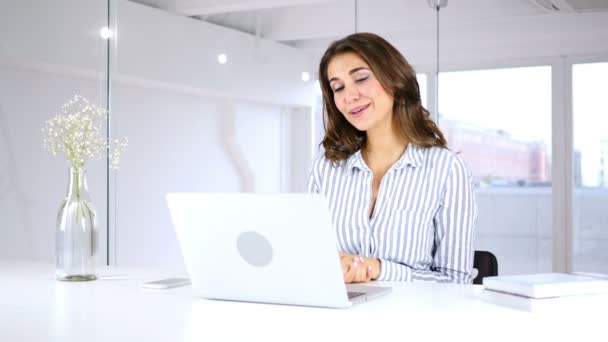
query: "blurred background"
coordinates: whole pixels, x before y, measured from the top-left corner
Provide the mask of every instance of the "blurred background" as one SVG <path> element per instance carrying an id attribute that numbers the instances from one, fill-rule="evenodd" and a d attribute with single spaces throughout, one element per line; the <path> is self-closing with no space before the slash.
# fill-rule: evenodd
<path id="1" fill-rule="evenodd" d="M 90 192 L 99 215 L 99 264 L 183 268 L 183 264 L 165 201 L 166 192 L 305 192 L 310 161 L 318 152 L 323 133 L 322 100 L 317 78 L 319 58 L 331 42 L 354 32 L 375 32 L 397 46 L 417 71 L 423 102 L 446 135 L 451 149 L 459 153 L 476 176 L 479 213 L 475 249 L 491 251 L 498 256 L 501 274 L 565 271 L 608 272 L 608 119 L 608 0 L 482 0 L 437 1 L 417 0 L 55 0 L 1 0 L 0 9 L 0 260 L 54 261 L 54 237 L 57 214 L 68 183 L 68 165 L 63 157 L 53 157 L 43 150 L 41 130 L 44 121 L 58 113 L 61 105 L 78 93 L 110 112 L 104 128 L 109 138 L 129 137 L 129 145 L 117 171 L 107 169 L 107 160 L 91 161 L 86 169 Z"/>

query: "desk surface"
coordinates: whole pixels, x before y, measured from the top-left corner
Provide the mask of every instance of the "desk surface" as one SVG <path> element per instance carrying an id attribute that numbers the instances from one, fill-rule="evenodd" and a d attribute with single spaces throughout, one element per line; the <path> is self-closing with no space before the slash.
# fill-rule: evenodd
<path id="1" fill-rule="evenodd" d="M 118 268 L 101 268 L 98 281 L 75 283 L 55 281 L 53 265 L 28 263 L 0 263 L 0 341 L 243 341 L 318 341 L 366 341 L 382 339 L 401 341 L 418 339 L 433 340 L 479 341 L 547 339 L 556 336 L 579 339 L 586 336 L 596 340 L 606 337 L 605 327 L 608 310 L 608 300 L 571 301 L 569 306 L 560 304 L 548 310 L 528 310 L 521 306 L 509 307 L 494 300 L 480 286 L 424 283 L 381 283 L 395 287 L 391 294 L 347 309 L 329 309 L 207 300 L 194 297 L 190 286 L 166 290 L 146 290 L 139 287 L 140 282 L 178 275 L 154 270 L 130 270 Z"/>

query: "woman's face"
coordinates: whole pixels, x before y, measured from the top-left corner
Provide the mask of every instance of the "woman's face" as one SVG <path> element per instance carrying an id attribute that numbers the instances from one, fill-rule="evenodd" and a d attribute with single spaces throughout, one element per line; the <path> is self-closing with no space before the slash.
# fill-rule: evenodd
<path id="1" fill-rule="evenodd" d="M 344 116 L 349 123 L 359 130 L 369 132 L 371 130 L 390 129 L 392 116 L 393 100 L 385 91 L 367 64 L 355 53 L 349 52 L 334 56 L 329 63 L 327 71 L 330 87 L 333 92 L 335 105 Z"/>

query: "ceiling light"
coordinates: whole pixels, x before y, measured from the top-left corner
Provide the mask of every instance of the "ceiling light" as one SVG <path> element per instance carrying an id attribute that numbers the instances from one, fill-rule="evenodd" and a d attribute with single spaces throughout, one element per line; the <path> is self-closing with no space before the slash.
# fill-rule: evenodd
<path id="1" fill-rule="evenodd" d="M 107 27 L 102 27 L 99 32 L 102 38 L 107 40 L 112 38 L 113 36 L 113 32 Z"/>
<path id="2" fill-rule="evenodd" d="M 432 8 L 436 9 L 439 8 L 443 8 L 447 6 L 448 0 L 428 0 L 428 5 Z"/>
<path id="3" fill-rule="evenodd" d="M 310 80 L 310 74 L 307 72 L 302 72 L 301 77 L 302 81 L 306 82 Z"/>
<path id="4" fill-rule="evenodd" d="M 219 54 L 217 58 L 218 58 L 218 62 L 221 64 L 226 64 L 227 62 L 227 55 L 222 53 L 223 54 Z"/>

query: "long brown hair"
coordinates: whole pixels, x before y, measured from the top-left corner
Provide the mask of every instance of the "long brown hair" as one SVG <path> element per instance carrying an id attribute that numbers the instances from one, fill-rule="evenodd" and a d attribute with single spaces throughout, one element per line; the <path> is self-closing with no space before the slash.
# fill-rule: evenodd
<path id="1" fill-rule="evenodd" d="M 380 36 L 370 33 L 355 33 L 332 43 L 326 51 L 321 60 L 319 68 L 319 79 L 323 95 L 324 107 L 324 120 L 325 134 L 322 144 L 325 150 L 325 157 L 336 163 L 345 159 L 366 145 L 366 132 L 360 131 L 349 123 L 336 106 L 333 97 L 333 91 L 330 86 L 328 76 L 328 65 L 335 56 L 349 52 L 355 53 L 367 63 L 383 88 L 393 99 L 393 125 L 399 134 L 410 143 L 423 147 L 429 147 L 436 146 L 446 148 L 446 141 L 442 133 L 434 122 L 430 118 L 429 112 L 422 106 L 420 93 L 415 71 L 398 50 Z"/>

